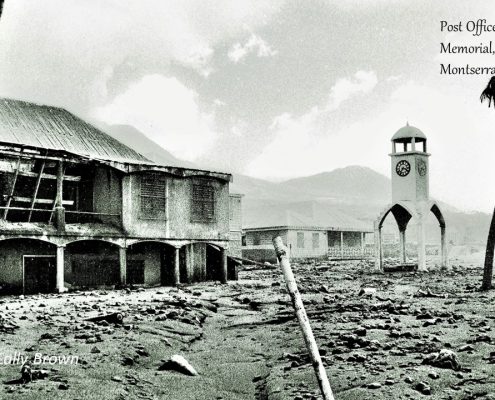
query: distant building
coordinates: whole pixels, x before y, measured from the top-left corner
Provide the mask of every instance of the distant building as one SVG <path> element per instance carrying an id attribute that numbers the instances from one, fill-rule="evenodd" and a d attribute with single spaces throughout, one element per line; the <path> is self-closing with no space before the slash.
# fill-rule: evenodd
<path id="1" fill-rule="evenodd" d="M 230 241 L 239 246 L 240 203 L 237 209 L 236 197 L 229 197 L 230 174 L 158 165 L 63 109 L 7 99 L 0 99 L 0 285 L 12 291 L 28 293 L 62 291 L 70 287 L 82 288 L 130 284 L 145 285 L 172 285 L 184 282 L 227 279 L 227 257 Z"/>
<path id="2" fill-rule="evenodd" d="M 317 202 L 298 203 L 297 207 L 286 206 L 293 209 L 270 207 L 264 208 L 257 222 L 245 225 L 244 236 L 243 257 L 257 261 L 275 261 L 275 256 L 272 243 L 273 236 L 280 235 L 290 250 L 290 258 L 299 260 L 320 258 L 339 259 L 359 259 L 373 256 L 373 230 L 371 225 Z"/>

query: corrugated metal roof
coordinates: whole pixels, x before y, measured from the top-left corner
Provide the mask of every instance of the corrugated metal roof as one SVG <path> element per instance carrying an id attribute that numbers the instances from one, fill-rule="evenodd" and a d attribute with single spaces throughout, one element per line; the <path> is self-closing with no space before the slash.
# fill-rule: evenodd
<path id="1" fill-rule="evenodd" d="M 103 132 L 62 108 L 42 105 L 11 99 L 0 98 L 0 142 L 54 150 L 60 150 L 88 157 L 106 160 L 135 163 L 151 162 L 145 157 Z"/>
<path id="2" fill-rule="evenodd" d="M 372 231 L 372 225 L 359 220 L 336 209 L 326 206 L 315 201 L 293 203 L 270 207 L 262 207 L 246 211 L 243 216 L 244 221 L 243 226 L 244 229 L 267 229 L 273 227 L 302 228 L 315 228 L 319 229 L 368 232 Z"/>

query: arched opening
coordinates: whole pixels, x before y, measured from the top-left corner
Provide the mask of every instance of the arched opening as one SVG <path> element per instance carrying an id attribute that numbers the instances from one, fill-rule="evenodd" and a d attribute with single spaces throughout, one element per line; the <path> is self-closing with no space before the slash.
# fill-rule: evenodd
<path id="1" fill-rule="evenodd" d="M 56 254 L 57 246 L 49 242 L 30 238 L 14 238 L 0 241 L 0 280 L 1 294 L 17 294 L 22 293 L 29 294 L 54 292 L 56 287 Z"/>
<path id="2" fill-rule="evenodd" d="M 127 251 L 126 274 L 126 283 L 130 285 L 140 285 L 155 286 L 159 285 L 170 286 L 175 284 L 174 274 L 175 260 L 175 247 L 161 242 L 147 241 L 138 242 L 128 247 Z"/>
<path id="3" fill-rule="evenodd" d="M 65 280 L 67 288 L 73 287 L 82 288 L 109 287 L 118 285 L 120 281 L 119 247 L 112 243 L 100 240 L 82 240 L 69 243 L 66 247 L 65 256 Z"/>
<path id="4" fill-rule="evenodd" d="M 439 242 L 439 256 L 437 259 L 439 263 L 442 268 L 448 268 L 448 252 L 446 234 L 446 225 L 444 217 L 442 213 L 437 204 L 433 204 L 430 210 L 431 212 L 435 217 L 438 224 L 436 230 L 436 239 L 440 238 Z"/>
<path id="5" fill-rule="evenodd" d="M 395 204 L 385 212 L 383 216 L 379 220 L 379 229 L 381 253 L 381 258 L 388 258 L 397 259 L 403 263 L 407 261 L 408 254 L 411 250 L 407 244 L 406 239 L 406 232 L 408 225 L 412 218 L 412 213 L 403 206 L 398 204 Z M 391 213 L 394 218 L 387 218 Z"/>
<path id="6" fill-rule="evenodd" d="M 213 244 L 202 242 L 196 242 L 183 246 L 180 250 L 180 281 L 190 283 L 195 282 L 199 282 L 207 280 L 223 280 L 224 260 L 224 250 Z"/>
<path id="7" fill-rule="evenodd" d="M 445 221 L 439 207 L 435 204 L 419 213 L 412 212 L 400 204 L 396 204 L 379 217 L 375 226 L 377 238 L 377 267 L 382 270 L 384 258 L 389 258 L 393 262 L 398 259 L 399 264 L 409 264 L 417 262 L 418 270 L 427 270 L 427 266 L 438 265 L 442 267 L 447 267 L 447 254 L 445 238 Z M 390 213 L 394 214 L 395 224 L 387 217 Z"/>

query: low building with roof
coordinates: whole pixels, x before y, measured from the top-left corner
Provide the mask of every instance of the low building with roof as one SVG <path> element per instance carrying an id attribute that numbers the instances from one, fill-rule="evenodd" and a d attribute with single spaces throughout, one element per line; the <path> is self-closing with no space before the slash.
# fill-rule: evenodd
<path id="1" fill-rule="evenodd" d="M 11 291 L 29 293 L 63 291 L 69 288 L 101 287 L 130 284 L 141 285 L 167 285 L 211 279 L 226 282 L 228 273 L 227 260 L 232 223 L 230 216 L 240 212 L 229 209 L 241 204 L 229 198 L 231 174 L 172 166 L 158 165 L 105 133 L 63 109 L 9 99 L 0 99 L 0 286 Z"/>
<path id="2" fill-rule="evenodd" d="M 291 258 L 296 260 L 313 259 L 358 259 L 372 257 L 374 253 L 373 242 L 373 224 L 359 220 L 332 207 L 327 204 L 316 201 L 309 201 L 275 206 L 261 207 L 254 213 L 248 214 L 244 226 L 243 258 L 258 261 L 275 261 L 272 240 L 274 236 L 280 235 L 290 251 Z"/>

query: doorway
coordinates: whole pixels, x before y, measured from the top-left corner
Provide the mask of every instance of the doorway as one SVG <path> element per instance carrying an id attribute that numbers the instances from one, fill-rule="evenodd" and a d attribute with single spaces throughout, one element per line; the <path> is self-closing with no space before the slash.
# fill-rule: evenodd
<path id="1" fill-rule="evenodd" d="M 23 290 L 24 294 L 49 293 L 54 292 L 56 287 L 56 256 L 48 255 L 23 255 L 23 270 L 24 280 Z"/>

